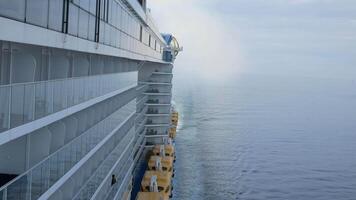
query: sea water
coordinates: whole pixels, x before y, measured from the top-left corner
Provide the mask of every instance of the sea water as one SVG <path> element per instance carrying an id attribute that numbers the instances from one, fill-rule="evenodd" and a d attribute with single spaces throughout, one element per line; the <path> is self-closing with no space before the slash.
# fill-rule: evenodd
<path id="1" fill-rule="evenodd" d="M 235 199 L 258 200 L 273 199 L 310 200 L 347 200 L 356 199 L 356 82 L 351 80 L 320 78 L 294 77 L 257 75 L 248 74 L 237 77 L 232 80 L 221 81 L 217 83 L 212 81 L 196 81 L 192 84 L 185 85 L 181 80 L 177 80 L 174 86 L 174 98 L 177 108 L 180 113 L 180 125 L 176 141 L 177 161 L 175 165 L 176 172 L 174 180 L 173 198 L 178 200 L 189 199 Z"/>

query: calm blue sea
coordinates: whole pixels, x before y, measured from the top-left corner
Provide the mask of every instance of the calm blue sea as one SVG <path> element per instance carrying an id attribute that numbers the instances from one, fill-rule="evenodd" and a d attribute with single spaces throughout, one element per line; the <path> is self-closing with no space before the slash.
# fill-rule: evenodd
<path id="1" fill-rule="evenodd" d="M 349 200 L 356 199 L 356 82 L 351 80 L 252 75 L 237 76 L 235 80 L 217 83 L 206 81 L 194 81 L 195 84 L 186 84 L 177 80 L 174 87 L 174 98 L 181 117 L 180 131 L 176 140 L 177 157 L 176 168 L 176 175 L 174 181 L 174 199 L 178 200 L 191 199 L 232 199 L 255 200 L 275 199 L 308 200 Z"/>

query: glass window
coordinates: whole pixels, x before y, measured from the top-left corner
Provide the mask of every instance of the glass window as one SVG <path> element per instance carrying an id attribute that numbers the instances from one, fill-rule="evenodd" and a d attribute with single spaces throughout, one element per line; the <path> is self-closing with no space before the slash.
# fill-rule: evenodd
<path id="1" fill-rule="evenodd" d="M 34 85 L 32 84 L 28 85 L 26 85 L 24 89 L 24 123 L 26 123 L 34 120 Z"/>
<path id="2" fill-rule="evenodd" d="M 120 5 L 118 3 L 117 14 L 117 28 L 121 30 L 122 30 L 121 25 L 122 13 L 122 9 Z"/>
<path id="3" fill-rule="evenodd" d="M 0 87 L 0 124 L 0 132 L 2 132 L 8 129 L 9 127 L 9 105 L 10 91 L 10 87 L 8 86 L 6 87 Z"/>
<path id="4" fill-rule="evenodd" d="M 91 59 L 91 75 L 95 75 L 102 74 L 103 72 L 104 64 L 101 57 L 94 55 L 93 55 Z"/>
<path id="5" fill-rule="evenodd" d="M 38 119 L 45 116 L 45 98 L 46 94 L 45 85 L 44 83 L 37 83 L 35 86 L 35 119 Z"/>
<path id="6" fill-rule="evenodd" d="M 10 118 L 11 120 L 10 125 L 11 123 L 11 128 L 16 127 L 22 124 L 23 124 L 24 120 L 24 85 L 18 85 L 12 87 L 12 93 L 11 112 L 11 116 Z"/>
<path id="7" fill-rule="evenodd" d="M 0 85 L 5 85 L 10 83 L 10 60 L 11 60 L 10 56 L 9 47 L 6 45 L 1 45 L 1 41 L 0 43 L 0 64 Z"/>
<path id="8" fill-rule="evenodd" d="M 35 71 L 35 81 L 39 81 L 48 80 L 49 70 L 48 65 L 49 67 L 49 54 L 48 49 L 44 48 L 42 48 L 42 52 L 38 59 L 38 62 Z"/>
<path id="9" fill-rule="evenodd" d="M 139 39 L 142 43 L 142 35 L 143 37 L 142 33 L 143 35 L 143 30 L 141 24 L 140 27 L 140 31 L 139 35 Z"/>
<path id="10" fill-rule="evenodd" d="M 94 14 L 95 16 L 96 12 L 96 0 L 88 0 L 90 1 L 89 4 L 90 8 L 89 9 L 90 13 Z"/>
<path id="11" fill-rule="evenodd" d="M 45 96 L 46 102 L 46 108 L 45 106 L 46 111 L 46 115 L 53 113 L 53 90 L 54 82 L 47 82 L 46 85 L 46 92 Z"/>
<path id="12" fill-rule="evenodd" d="M 73 91 L 74 93 L 73 84 L 73 80 L 69 80 L 65 82 L 65 85 L 67 93 L 67 104 L 68 108 L 69 106 L 73 106 L 74 104 L 74 96 Z"/>
<path id="13" fill-rule="evenodd" d="M 88 28 L 89 18 L 89 14 L 85 11 L 81 9 L 79 11 L 79 37 L 81 37 L 85 39 L 87 39 L 88 35 Z"/>
<path id="14" fill-rule="evenodd" d="M 95 16 L 89 15 L 89 25 L 88 36 L 89 40 L 94 41 L 95 37 Z"/>
<path id="15" fill-rule="evenodd" d="M 20 46 L 14 46 L 12 52 L 12 79 L 12 83 L 16 83 L 29 82 L 34 81 L 35 72 L 36 66 L 36 60 L 33 55 L 32 55 L 25 49 Z"/>
<path id="16" fill-rule="evenodd" d="M 80 5 L 80 0 L 72 0 L 73 3 L 78 6 Z"/>
<path id="17" fill-rule="evenodd" d="M 49 28 L 54 30 L 61 31 L 62 27 L 62 23 L 63 7 L 63 0 L 49 0 L 49 21 L 48 26 Z"/>
<path id="18" fill-rule="evenodd" d="M 102 20 L 100 20 L 99 35 L 99 41 L 100 43 L 104 43 L 105 33 L 105 22 Z"/>
<path id="19" fill-rule="evenodd" d="M 117 33 L 117 29 L 113 28 L 115 27 L 110 26 L 111 31 L 109 32 L 111 32 L 110 39 L 110 44 L 111 46 L 115 46 L 116 45 Z"/>
<path id="20" fill-rule="evenodd" d="M 111 19 L 112 19 L 111 24 L 116 27 L 117 25 L 117 6 L 118 6 L 117 2 L 114 1 L 111 5 L 111 13 L 110 11 Z"/>
<path id="21" fill-rule="evenodd" d="M 114 12 L 113 0 L 108 0 L 108 22 L 109 24 L 113 24 L 113 10 Z"/>
<path id="22" fill-rule="evenodd" d="M 86 76 L 88 76 L 89 72 L 89 60 L 87 56 L 78 54 L 74 57 L 74 62 L 73 77 Z"/>
<path id="23" fill-rule="evenodd" d="M 106 0 L 100 0 L 100 19 L 104 20 L 105 18 L 105 7 L 106 5 L 105 4 Z"/>
<path id="24" fill-rule="evenodd" d="M 30 23 L 44 27 L 47 27 L 48 6 L 48 0 L 27 0 L 26 9 L 26 21 Z"/>
<path id="25" fill-rule="evenodd" d="M 54 84 L 54 91 L 57 91 L 52 94 L 54 95 L 53 102 L 53 111 L 56 112 L 66 108 L 67 96 L 66 96 L 67 94 L 65 81 L 61 80 L 62 81 L 56 81 Z"/>
<path id="26" fill-rule="evenodd" d="M 0 15 L 3 16 L 13 18 L 19 20 L 24 21 L 25 17 L 25 1 L 23 0 L 0 0 Z"/>
<path id="27" fill-rule="evenodd" d="M 115 38 L 116 36 L 116 45 L 114 46 L 119 47 L 120 47 L 120 43 L 121 33 L 122 35 L 121 31 L 117 31 L 116 34 Z"/>
<path id="28" fill-rule="evenodd" d="M 104 43 L 108 45 L 110 44 L 110 24 L 109 26 L 106 22 L 105 24 L 105 37 L 104 35 L 105 42 Z"/>
<path id="29" fill-rule="evenodd" d="M 71 3 L 70 2 L 69 9 L 69 20 L 68 29 L 68 33 L 77 36 L 78 34 L 78 22 L 79 8 L 75 6 Z"/>
<path id="30" fill-rule="evenodd" d="M 55 50 L 53 50 L 52 53 L 50 61 L 50 79 L 57 79 L 66 78 L 70 76 L 71 75 L 70 68 L 70 61 L 69 56 L 67 56 L 65 51 Z"/>
<path id="31" fill-rule="evenodd" d="M 90 4 L 89 6 L 90 2 L 89 0 L 80 0 L 80 7 L 87 11 L 89 11 L 89 10 Z"/>

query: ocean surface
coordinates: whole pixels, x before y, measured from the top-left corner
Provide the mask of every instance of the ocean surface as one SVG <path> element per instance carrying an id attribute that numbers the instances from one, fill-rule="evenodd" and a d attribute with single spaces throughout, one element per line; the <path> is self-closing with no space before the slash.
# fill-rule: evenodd
<path id="1" fill-rule="evenodd" d="M 177 160 L 175 165 L 176 173 L 174 181 L 174 200 L 195 199 L 213 200 L 228 199 L 259 200 L 271 199 L 312 200 L 351 200 L 356 199 L 356 82 L 351 80 L 269 76 L 255 75 L 250 75 L 237 76 L 235 80 L 217 83 L 206 81 L 194 81 L 195 84 L 186 84 L 177 80 L 174 87 L 174 99 L 181 116 L 178 135 L 176 140 Z"/>

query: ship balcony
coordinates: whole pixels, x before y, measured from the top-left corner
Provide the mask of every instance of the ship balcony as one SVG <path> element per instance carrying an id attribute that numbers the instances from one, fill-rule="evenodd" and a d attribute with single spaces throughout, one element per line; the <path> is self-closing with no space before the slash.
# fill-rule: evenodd
<path id="1" fill-rule="evenodd" d="M 149 87 L 150 86 L 146 84 L 142 84 L 138 83 L 140 84 L 136 87 L 136 91 L 138 95 L 145 93 L 143 92 L 146 91 Z"/>
<path id="2" fill-rule="evenodd" d="M 163 123 L 165 124 L 147 124 L 143 125 L 147 128 L 158 127 L 167 127 L 168 128 L 172 126 L 168 123 Z"/>
<path id="3" fill-rule="evenodd" d="M 98 191 L 102 189 L 101 183 L 107 183 L 107 177 L 111 178 L 111 174 L 118 174 L 117 183 L 121 183 L 120 178 L 129 172 L 127 170 L 117 171 L 117 166 L 121 166 L 124 163 L 128 163 L 131 160 L 125 161 L 120 165 L 122 156 L 127 152 L 129 156 L 132 149 L 132 143 L 134 139 L 134 130 L 132 117 L 129 124 L 128 123 L 119 128 L 115 129 L 96 146 L 90 150 L 90 152 L 64 176 L 49 190 L 48 190 L 42 195 L 43 199 L 68 199 L 73 197 L 85 197 L 89 199 Z"/>
<path id="4" fill-rule="evenodd" d="M 170 118 L 168 117 L 149 117 L 151 118 L 147 118 L 146 121 L 146 125 L 147 125 L 154 124 L 152 125 L 159 124 L 169 124 L 170 122 Z"/>
<path id="5" fill-rule="evenodd" d="M 145 92 L 150 92 L 148 91 L 163 93 L 171 93 L 172 89 L 172 85 L 149 85 L 149 86 Z"/>
<path id="6" fill-rule="evenodd" d="M 171 96 L 148 96 L 148 101 L 147 99 L 146 103 L 151 104 L 171 104 Z"/>
<path id="7" fill-rule="evenodd" d="M 119 112 L 112 115 L 86 131 L 48 157 L 44 159 L 33 167 L 2 187 L 0 189 L 0 193 L 3 193 L 7 199 L 25 199 L 30 196 L 32 199 L 36 199 L 44 193 L 58 181 L 64 177 L 64 174 L 68 173 L 73 170 L 75 165 L 78 165 L 84 162 L 82 161 L 89 158 L 94 154 L 94 148 L 108 147 L 102 144 L 106 137 L 111 139 L 114 135 L 126 133 L 133 124 L 134 120 L 134 114 L 131 114 L 129 118 L 124 118 L 120 121 L 114 120 L 123 115 L 122 111 L 117 111 Z M 91 174 L 89 173 L 80 174 L 83 176 Z M 84 181 L 87 178 L 83 178 Z M 109 139 L 105 141 L 110 141 Z"/>
<path id="8" fill-rule="evenodd" d="M 172 84 L 170 83 L 160 82 L 156 82 L 142 81 L 143 82 L 139 82 L 139 84 L 152 85 L 163 85 L 172 86 Z"/>
<path id="9" fill-rule="evenodd" d="M 92 100 L 101 98 L 102 96 L 117 92 L 122 92 L 133 87 L 137 84 L 135 79 L 121 84 L 117 74 L 111 74 L 107 75 L 101 75 L 89 77 L 80 77 L 65 79 L 36 82 L 11 84 L 11 85 L 0 86 L 0 98 L 1 102 L 0 109 L 0 132 L 12 131 L 8 129 L 16 128 L 28 123 L 65 110 L 71 107 L 73 107 Z"/>
<path id="10" fill-rule="evenodd" d="M 140 99 L 136 99 L 136 104 L 137 110 L 141 110 L 145 105 L 146 101 L 147 103 L 148 97 L 146 96 L 141 97 Z"/>
<path id="11" fill-rule="evenodd" d="M 145 114 L 146 117 L 169 117 L 170 115 L 171 114 L 162 113 L 158 113 L 156 114 Z"/>
<path id="12" fill-rule="evenodd" d="M 120 199 L 127 199 L 128 196 L 127 191 L 130 190 L 131 185 L 133 185 L 129 183 L 132 181 L 132 172 L 134 168 L 135 164 L 134 160 L 126 163 L 124 167 L 123 166 L 121 171 L 126 172 L 121 175 L 117 181 L 117 183 L 122 183 L 120 184 L 115 184 L 112 186 L 110 185 L 111 181 L 107 180 L 105 183 L 107 189 L 103 190 L 92 198 L 94 200 L 100 200 L 107 199 L 105 200 Z"/>
<path id="13" fill-rule="evenodd" d="M 171 107 L 171 104 L 169 103 L 145 103 L 146 106 L 155 107 Z"/>
<path id="14" fill-rule="evenodd" d="M 165 74 L 167 75 L 161 74 L 153 74 L 145 81 L 147 82 L 162 83 L 171 83 L 173 78 L 173 75 L 171 74 Z"/>
<path id="15" fill-rule="evenodd" d="M 156 107 L 154 108 L 148 107 L 145 114 L 147 115 L 145 116 L 160 116 L 169 115 L 170 113 L 169 114 L 170 110 L 168 108 L 164 107 Z"/>
<path id="16" fill-rule="evenodd" d="M 148 83 L 152 84 L 150 83 L 154 84 L 156 83 L 159 84 L 171 84 L 172 82 L 172 78 L 152 78 L 152 77 L 148 80 L 142 82 L 146 82 L 146 84 Z"/>
<path id="17" fill-rule="evenodd" d="M 160 128 L 147 128 L 145 131 L 145 135 L 151 136 L 154 135 L 168 135 L 168 133 L 167 128 L 162 127 Z"/>
<path id="18" fill-rule="evenodd" d="M 106 183 L 110 183 L 111 177 L 112 174 L 116 174 L 117 181 L 118 185 L 122 181 L 122 177 L 128 172 L 122 169 L 115 170 L 115 166 L 121 165 L 125 165 L 125 163 L 130 162 L 131 158 L 130 155 L 132 154 L 133 142 L 134 138 L 132 134 L 130 135 L 126 135 L 113 151 L 103 160 L 99 167 L 95 169 L 91 176 L 83 185 L 77 193 L 74 199 L 93 195 L 91 199 L 95 199 L 100 191 L 104 190 L 106 186 L 110 186 L 111 184 L 107 185 Z M 92 187 L 97 186 L 94 188 Z M 99 184 L 103 183 L 105 184 Z"/>
<path id="19" fill-rule="evenodd" d="M 153 114 L 151 115 L 169 114 L 170 114 L 170 108 L 172 107 L 168 106 L 159 106 L 156 105 L 152 106 L 148 106 L 147 108 L 147 112 L 145 114 L 149 115 Z"/>
<path id="20" fill-rule="evenodd" d="M 144 136 L 146 137 L 146 146 L 144 147 L 148 147 L 150 148 L 155 147 L 153 146 L 157 144 L 161 144 L 163 143 L 165 138 L 169 138 L 169 135 L 167 134 L 163 134 L 161 135 L 148 135 Z"/>
<path id="21" fill-rule="evenodd" d="M 139 153 L 142 147 L 143 147 L 145 143 L 144 139 L 145 141 L 145 136 L 144 132 L 140 134 L 137 137 L 137 139 L 134 145 L 133 151 L 134 157 L 133 155 L 135 162 L 141 154 L 142 153 Z"/>
<path id="22" fill-rule="evenodd" d="M 170 96 L 172 95 L 171 92 L 162 92 L 155 90 L 148 90 L 144 92 L 145 95 L 152 96 Z"/>
<path id="23" fill-rule="evenodd" d="M 162 72 L 156 71 L 158 72 L 154 71 L 156 72 L 152 72 L 152 75 L 161 76 L 173 76 L 173 73 L 169 72 Z"/>
<path id="24" fill-rule="evenodd" d="M 146 130 L 146 126 L 145 128 L 143 121 L 142 123 L 136 123 L 136 133 L 137 135 L 144 134 Z"/>
<path id="25" fill-rule="evenodd" d="M 146 119 L 145 112 L 140 112 L 142 113 L 136 113 L 136 117 L 135 120 L 138 124 L 139 123 L 145 120 Z"/>

